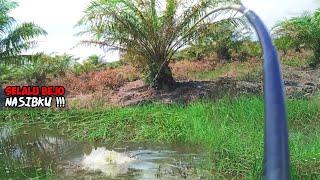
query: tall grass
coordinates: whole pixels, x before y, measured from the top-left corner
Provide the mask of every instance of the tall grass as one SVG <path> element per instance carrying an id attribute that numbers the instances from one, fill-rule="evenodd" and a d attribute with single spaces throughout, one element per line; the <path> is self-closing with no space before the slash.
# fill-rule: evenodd
<path id="1" fill-rule="evenodd" d="M 129 142 L 151 142 L 184 143 L 202 148 L 211 155 L 210 166 L 213 173 L 224 178 L 235 177 L 239 178 L 260 179 L 262 175 L 263 149 L 263 126 L 264 122 L 263 107 L 263 100 L 259 97 L 240 97 L 233 99 L 225 98 L 215 101 L 203 101 L 195 102 L 186 106 L 174 105 L 152 104 L 131 107 L 102 110 L 84 110 L 52 111 L 24 111 L 10 110 L 0 112 L 2 121 L 42 122 L 50 127 L 57 128 L 63 133 L 77 139 Z M 320 177 L 320 143 L 319 139 L 320 127 L 319 100 L 289 100 L 288 103 L 291 160 L 292 164 L 291 171 L 293 179 Z"/>
<path id="2" fill-rule="evenodd" d="M 173 70 L 174 76 L 178 79 L 182 79 L 203 80 L 215 80 L 220 77 L 224 77 L 226 76 L 235 78 L 241 80 L 246 76 L 250 75 L 256 71 L 260 72 L 261 67 L 262 67 L 260 59 L 251 59 L 250 61 L 242 62 L 238 61 L 224 64 L 210 64 L 210 61 L 205 62 L 180 61 L 173 66 Z M 260 79 L 260 76 L 258 75 L 252 78 Z M 197 66 L 194 64 L 200 64 Z"/>

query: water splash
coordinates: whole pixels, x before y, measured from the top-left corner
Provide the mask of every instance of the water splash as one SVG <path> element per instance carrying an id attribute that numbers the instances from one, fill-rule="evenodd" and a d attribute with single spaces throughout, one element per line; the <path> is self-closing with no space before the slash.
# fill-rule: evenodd
<path id="1" fill-rule="evenodd" d="M 107 150 L 107 149 L 103 147 L 98 147 L 100 148 L 93 149 L 89 155 L 84 155 L 81 164 L 84 169 L 92 171 L 99 171 L 103 173 L 108 176 L 115 177 L 121 174 L 123 174 L 127 173 L 129 168 L 128 165 L 132 162 L 136 160 L 135 158 L 132 158 L 127 155 L 123 153 L 119 153 L 112 150 L 113 151 Z"/>

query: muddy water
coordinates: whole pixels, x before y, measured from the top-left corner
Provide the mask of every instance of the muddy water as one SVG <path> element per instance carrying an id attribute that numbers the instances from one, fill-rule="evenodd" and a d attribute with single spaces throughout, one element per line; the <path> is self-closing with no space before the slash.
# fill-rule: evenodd
<path id="1" fill-rule="evenodd" d="M 197 150 L 188 146 L 132 144 L 113 145 L 85 142 L 81 142 L 71 141 L 60 135 L 55 131 L 43 128 L 38 126 L 27 126 L 15 131 L 9 126 L 4 126 L 0 127 L 0 177 L 6 178 L 21 179 L 37 177 L 41 179 L 48 176 L 58 179 L 203 179 L 210 178 L 210 173 L 200 167 L 206 163 L 205 156 L 195 153 Z"/>

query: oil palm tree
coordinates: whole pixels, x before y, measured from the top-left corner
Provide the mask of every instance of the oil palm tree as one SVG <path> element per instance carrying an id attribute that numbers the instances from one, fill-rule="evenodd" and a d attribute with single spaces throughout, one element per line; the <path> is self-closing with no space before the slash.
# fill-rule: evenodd
<path id="1" fill-rule="evenodd" d="M 218 20 L 221 14 L 228 14 L 227 10 L 216 13 L 207 18 L 203 19 L 209 11 L 228 3 L 238 3 L 238 0 L 199 0 L 191 2 L 186 0 L 93 0 L 90 5 L 86 8 L 84 17 L 80 20 L 79 25 L 83 28 L 80 34 L 84 34 L 91 39 L 82 42 L 112 49 L 119 49 L 127 54 L 131 55 L 130 59 L 140 67 L 145 77 L 145 81 L 149 84 L 157 88 L 161 89 L 174 87 L 175 82 L 168 64 L 175 53 L 197 39 L 198 35 L 206 32 L 205 25 Z"/>
<path id="2" fill-rule="evenodd" d="M 0 63 L 6 62 L 9 63 L 13 63 L 18 62 L 22 60 L 26 60 L 27 58 L 20 59 L 21 55 L 19 55 L 22 51 L 31 47 L 35 44 L 35 41 L 30 41 L 34 38 L 47 33 L 41 28 L 33 23 L 23 23 L 18 25 L 13 17 L 9 16 L 10 11 L 17 7 L 17 3 L 13 2 L 9 0 L 0 0 Z"/>
<path id="3" fill-rule="evenodd" d="M 306 48 L 312 49 L 313 53 L 313 57 L 311 65 L 314 66 L 318 65 L 320 62 L 320 8 L 313 13 L 313 14 L 309 13 L 305 13 L 299 17 L 295 17 L 291 19 L 284 21 L 278 24 L 274 29 L 274 34 L 275 34 L 281 37 L 289 37 L 291 38 L 291 42 L 294 46 L 298 46 L 304 44 Z"/>

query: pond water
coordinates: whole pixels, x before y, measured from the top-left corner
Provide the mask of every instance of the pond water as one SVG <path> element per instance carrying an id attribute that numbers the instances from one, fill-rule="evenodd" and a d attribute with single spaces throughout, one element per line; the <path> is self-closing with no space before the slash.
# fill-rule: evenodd
<path id="1" fill-rule="evenodd" d="M 37 125 L 32 126 L 26 126 L 15 131 L 9 126 L 0 127 L 0 177 L 6 178 L 23 179 L 37 177 L 41 179 L 42 177 L 51 176 L 58 179 L 154 179 L 206 179 L 211 175 L 202 166 L 206 164 L 206 157 L 198 153 L 195 147 L 171 145 L 162 145 L 132 144 L 112 145 L 97 143 L 72 141 L 58 134 L 57 131 L 47 129 Z"/>

